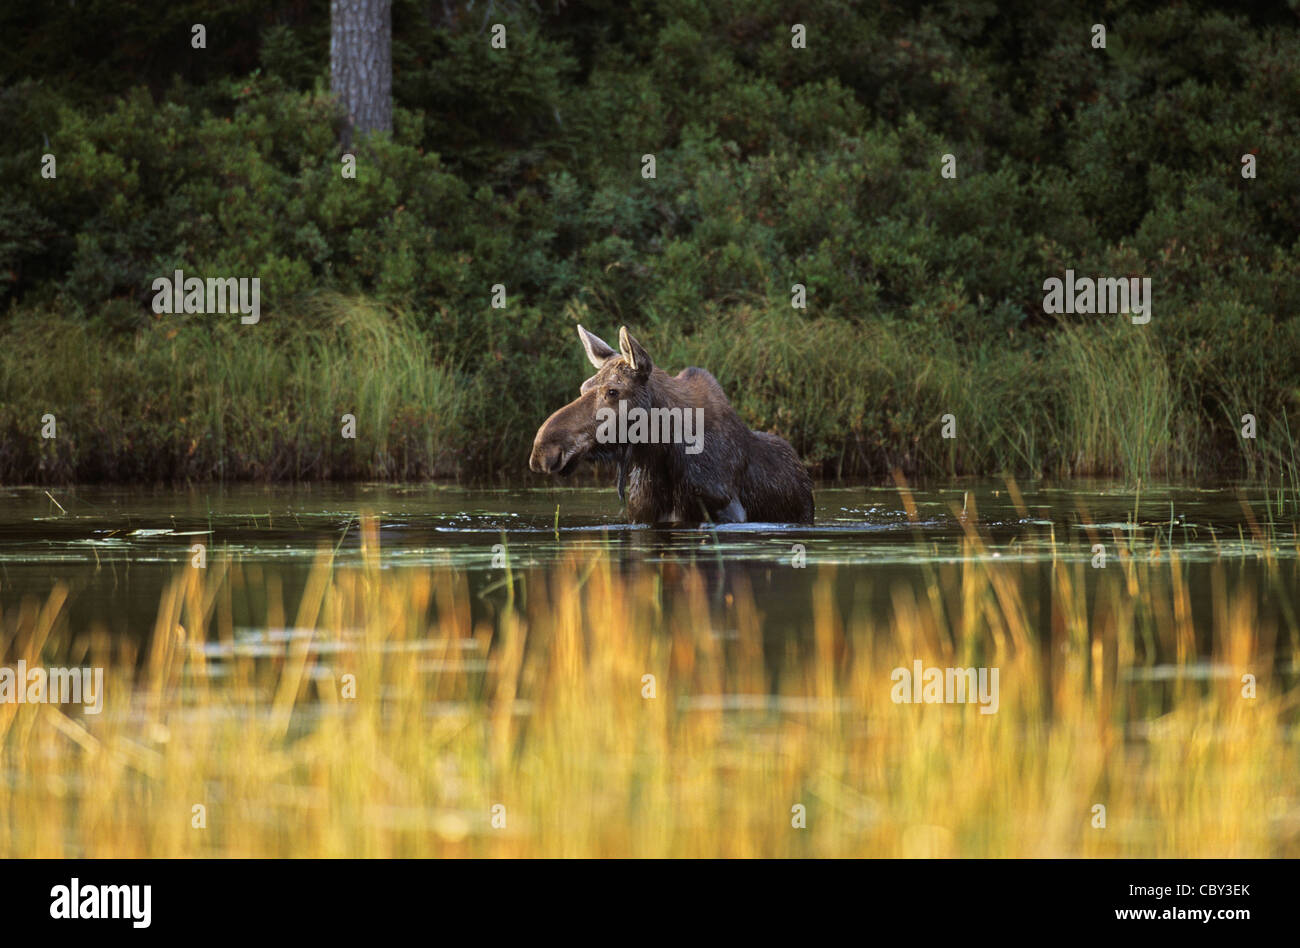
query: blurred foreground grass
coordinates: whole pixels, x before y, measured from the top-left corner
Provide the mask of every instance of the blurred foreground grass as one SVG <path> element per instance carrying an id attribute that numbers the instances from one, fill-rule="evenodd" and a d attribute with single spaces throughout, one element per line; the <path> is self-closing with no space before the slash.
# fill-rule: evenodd
<path id="1" fill-rule="evenodd" d="M 362 566 L 341 566 L 323 549 L 293 614 L 288 614 L 276 573 L 221 560 L 179 573 L 162 601 L 147 651 L 66 625 L 62 587 L 45 602 L 0 603 L 0 653 L 7 662 L 106 666 L 106 701 L 99 716 L 71 706 L 0 704 L 0 856 L 279 856 L 1300 856 L 1295 633 L 1258 620 L 1248 592 L 1216 570 L 1211 615 L 1194 616 L 1184 566 L 1167 552 L 1117 558 L 1088 594 L 1084 562 L 1056 561 L 1051 572 L 1051 628 L 1030 627 L 1025 566 L 988 557 L 972 531 L 964 558 L 920 590 L 896 588 L 889 610 L 837 609 L 829 566 L 809 586 L 813 633 L 806 641 L 769 625 L 741 580 L 720 607 L 711 606 L 706 574 L 672 565 L 626 574 L 605 558 L 573 554 L 553 570 L 511 572 L 492 618 L 472 620 L 467 576 L 458 570 L 381 570 L 376 524 L 364 523 Z M 1000 670 L 999 711 L 984 716 L 975 705 L 895 704 L 890 673 L 919 659 L 929 666 L 993 666 Z M 244 596 L 265 619 L 252 639 L 232 626 L 235 598 Z M 1174 657 L 1166 681 L 1138 674 L 1158 654 Z M 1266 564 L 1283 585 L 1296 583 L 1294 559 Z M 1245 673 L 1257 678 L 1256 697 L 1242 697 Z M 806 829 L 792 826 L 794 806 L 806 807 Z M 1105 806 L 1106 828 L 1093 828 L 1095 805 Z"/>

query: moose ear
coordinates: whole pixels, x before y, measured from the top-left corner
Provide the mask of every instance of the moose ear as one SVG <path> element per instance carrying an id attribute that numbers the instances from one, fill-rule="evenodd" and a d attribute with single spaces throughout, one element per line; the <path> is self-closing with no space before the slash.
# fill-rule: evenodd
<path id="1" fill-rule="evenodd" d="M 627 332 L 626 327 L 621 327 L 619 337 L 621 354 L 631 368 L 640 376 L 648 376 L 653 366 L 651 359 L 645 349 Z"/>
<path id="2" fill-rule="evenodd" d="M 601 368 L 607 359 L 617 354 L 614 349 L 601 339 L 578 325 L 577 329 L 579 337 L 590 361 L 597 369 Z"/>

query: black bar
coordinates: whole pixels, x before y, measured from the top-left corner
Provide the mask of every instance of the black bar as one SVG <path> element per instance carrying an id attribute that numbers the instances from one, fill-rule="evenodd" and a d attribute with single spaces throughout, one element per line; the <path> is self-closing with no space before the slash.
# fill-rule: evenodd
<path id="1" fill-rule="evenodd" d="M 434 933 L 455 922 L 490 938 L 515 925 L 536 936 L 587 931 L 613 937 L 668 937 L 717 925 L 720 934 L 769 933 L 783 923 L 812 932 L 843 924 L 866 941 L 904 924 L 922 941 L 971 934 L 1114 932 L 1176 938 L 1198 930 L 1219 939 L 1295 926 L 1296 863 L 1254 860 L 828 860 L 666 861 L 170 860 L 11 860 L 0 864 L 0 890 L 7 894 L 6 936 L 25 930 L 86 934 L 93 930 L 134 938 L 140 935 L 271 936 L 338 938 L 343 932 L 409 927 Z M 149 885 L 149 926 L 137 928 L 132 918 L 51 918 L 58 886 L 70 888 L 75 877 L 84 901 L 88 886 Z"/>

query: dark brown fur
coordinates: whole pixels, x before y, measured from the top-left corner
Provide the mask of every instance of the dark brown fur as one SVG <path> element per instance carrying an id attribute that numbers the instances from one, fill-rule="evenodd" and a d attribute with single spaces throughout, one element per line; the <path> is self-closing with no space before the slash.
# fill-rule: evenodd
<path id="1" fill-rule="evenodd" d="M 627 513 L 631 523 L 746 521 L 812 523 L 814 510 L 811 479 L 792 447 L 779 436 L 750 430 L 735 412 L 715 378 L 702 368 L 689 368 L 672 377 L 653 365 L 646 351 L 621 328 L 620 353 L 579 326 L 579 336 L 597 373 L 583 384 L 579 398 L 552 414 L 537 432 L 529 463 L 533 472 L 570 474 L 582 460 L 610 463 L 618 466 L 620 496 L 626 484 Z M 617 409 L 621 400 L 630 407 L 703 409 L 702 451 L 690 455 L 685 444 L 601 444 L 597 439 L 599 408 Z"/>

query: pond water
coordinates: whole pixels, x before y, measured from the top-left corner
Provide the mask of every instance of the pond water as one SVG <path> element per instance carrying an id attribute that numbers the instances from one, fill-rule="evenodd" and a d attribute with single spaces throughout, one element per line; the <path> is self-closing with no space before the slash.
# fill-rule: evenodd
<path id="1" fill-rule="evenodd" d="M 209 559 L 224 557 L 279 573 L 288 603 L 293 604 L 317 552 L 328 547 L 343 566 L 360 558 L 359 517 L 377 517 L 384 568 L 420 570 L 455 568 L 467 573 L 476 611 L 489 610 L 504 596 L 503 553 L 515 570 L 546 569 L 561 556 L 605 551 L 623 570 L 661 570 L 666 598 L 674 595 L 674 569 L 690 563 L 704 571 L 718 602 L 741 582 L 754 593 L 770 637 L 804 634 L 809 623 L 809 586 L 829 571 L 843 612 L 886 608 L 896 587 L 950 582 L 962 559 L 975 556 L 1019 564 L 1018 582 L 1047 596 L 1049 569 L 1060 560 L 1097 564 L 1097 543 L 1111 561 L 1124 548 L 1179 558 L 1187 572 L 1193 615 L 1209 616 L 1214 569 L 1229 586 L 1255 595 L 1259 618 L 1295 635 L 1298 600 L 1294 507 L 1279 518 L 1275 497 L 1259 486 L 1135 486 L 1102 482 L 1016 484 L 982 481 L 930 487 L 820 486 L 815 526 L 754 524 L 672 529 L 625 525 L 616 495 L 610 488 L 545 486 L 474 488 L 433 484 L 373 484 L 271 486 L 0 488 L 0 609 L 14 608 L 25 596 L 45 597 L 56 583 L 67 584 L 71 631 L 96 623 L 115 635 L 147 637 L 166 582 L 191 561 L 193 544 L 204 543 Z M 964 542 L 969 527 L 978 530 L 986 545 L 976 551 Z M 1035 622 L 1050 623 L 1050 605 L 1040 601 Z M 1103 573 L 1089 568 L 1086 582 Z"/>
<path id="2" fill-rule="evenodd" d="M 538 482 L 511 488 L 373 484 L 272 486 L 0 488 L 0 667 L 35 647 L 47 666 L 102 666 L 104 705 L 96 712 L 0 704 L 10 724 L 0 752 L 0 854 L 67 855 L 812 855 L 1294 856 L 1300 849 L 1296 701 L 1300 680 L 1300 555 L 1294 500 L 1258 487 L 961 481 L 928 486 L 820 485 L 814 526 L 630 527 L 612 489 Z M 938 669 L 973 674 L 970 694 L 920 696 L 918 683 Z M 195 799 L 237 816 L 188 833 Z M 790 833 L 790 801 L 809 801 L 809 833 Z M 515 836 L 489 826 L 489 812 L 505 795 Z M 1095 831 L 1098 801 L 1112 813 L 1106 833 Z M 899 672 L 915 675 L 910 694 L 894 689 Z M 206 571 L 193 570 L 194 544 L 205 547 Z M 315 571 L 323 550 L 332 556 L 333 574 Z"/>

